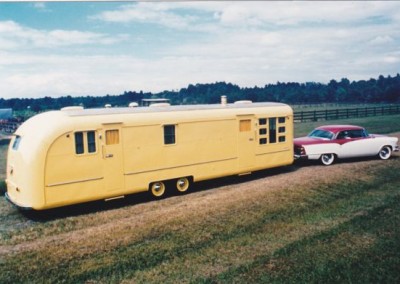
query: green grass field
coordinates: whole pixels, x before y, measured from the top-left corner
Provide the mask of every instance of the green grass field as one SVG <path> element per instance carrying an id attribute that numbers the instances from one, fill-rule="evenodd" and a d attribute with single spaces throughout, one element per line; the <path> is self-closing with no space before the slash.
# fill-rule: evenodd
<path id="1" fill-rule="evenodd" d="M 316 127 L 323 125 L 334 124 L 349 124 L 362 126 L 366 128 L 370 133 L 379 134 L 383 134 L 396 132 L 400 132 L 400 115 L 390 115 L 386 116 L 368 117 L 359 118 L 336 120 L 320 121 L 316 122 L 296 123 L 294 125 L 294 136 L 298 137 L 306 135 L 310 132 Z"/>
<path id="2" fill-rule="evenodd" d="M 329 167 L 314 164 L 298 165 L 256 173 L 250 176 L 227 178 L 198 183 L 191 194 L 171 197 L 160 201 L 151 201 L 139 195 L 118 202 L 87 204 L 49 211 L 44 214 L 27 217 L 0 198 L 0 283 L 236 283 L 400 283 L 400 182 L 398 175 L 400 168 L 400 154 L 396 153 L 390 160 L 362 159 L 339 162 Z M 325 124 L 348 123 L 361 125 L 376 133 L 400 132 L 399 116 L 386 116 L 344 121 L 329 121 Z M 296 137 L 308 132 L 316 125 L 310 124 L 296 125 Z M 2 156 L 6 148 L 0 148 Z"/>

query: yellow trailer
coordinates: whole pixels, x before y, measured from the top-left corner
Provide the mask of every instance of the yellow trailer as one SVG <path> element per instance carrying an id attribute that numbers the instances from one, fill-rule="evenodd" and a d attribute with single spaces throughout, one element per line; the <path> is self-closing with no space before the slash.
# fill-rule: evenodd
<path id="1" fill-rule="evenodd" d="M 231 175 L 248 173 L 258 170 L 287 165 L 293 163 L 293 111 L 288 105 L 277 103 L 253 103 L 244 101 L 231 104 L 176 106 L 163 106 L 131 108 L 84 109 L 77 107 L 71 107 L 39 114 L 29 119 L 19 127 L 11 141 L 8 152 L 7 171 L 7 199 L 20 208 L 40 210 L 95 200 L 116 198 L 139 192 L 148 191 L 155 197 L 162 197 L 166 190 L 176 190 L 183 193 L 187 191 L 193 182 Z"/>

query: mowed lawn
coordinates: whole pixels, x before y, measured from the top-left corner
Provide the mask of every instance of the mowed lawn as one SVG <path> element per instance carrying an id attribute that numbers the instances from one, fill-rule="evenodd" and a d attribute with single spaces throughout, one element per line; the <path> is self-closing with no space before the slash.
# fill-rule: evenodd
<path id="1" fill-rule="evenodd" d="M 312 164 L 298 164 L 288 167 L 264 171 L 243 177 L 233 177 L 198 183 L 190 194 L 170 197 L 160 201 L 152 201 L 141 195 L 131 196 L 125 200 L 111 203 L 98 202 L 49 211 L 44 214 L 26 217 L 0 198 L 0 283 L 32 282 L 37 283 L 121 283 L 190 283 L 285 283 L 289 282 L 318 283 L 332 282 L 337 283 L 400 283 L 400 200 L 400 156 L 397 152 L 390 160 L 362 159 L 339 162 L 329 167 Z M 346 122 L 369 126 L 374 133 L 390 125 L 388 132 L 398 132 L 395 116 L 388 118 L 381 117 L 381 127 L 376 121 Z M 311 130 L 302 124 L 305 134 Z"/>

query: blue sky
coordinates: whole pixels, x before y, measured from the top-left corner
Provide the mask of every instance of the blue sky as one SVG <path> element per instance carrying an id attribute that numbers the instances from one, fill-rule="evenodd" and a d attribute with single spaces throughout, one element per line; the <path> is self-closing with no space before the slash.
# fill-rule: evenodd
<path id="1" fill-rule="evenodd" d="M 4 98 L 23 97 L 66 96 L 120 94 L 126 91 L 149 91 L 176 90 L 191 84 L 221 81 L 230 82 L 243 87 L 263 86 L 270 83 L 283 82 L 328 82 L 332 79 L 368 80 L 380 76 L 395 75 L 400 72 L 400 1 L 345 1 L 341 2 L 287 1 L 246 2 L 214 1 L 180 2 L 0 2 L 0 96 Z"/>

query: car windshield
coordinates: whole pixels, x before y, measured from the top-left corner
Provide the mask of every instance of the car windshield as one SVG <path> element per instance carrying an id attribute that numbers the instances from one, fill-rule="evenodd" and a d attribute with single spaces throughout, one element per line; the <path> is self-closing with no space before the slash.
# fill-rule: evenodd
<path id="1" fill-rule="evenodd" d="M 333 133 L 328 131 L 319 129 L 316 129 L 312 131 L 308 136 L 309 137 L 322 139 L 329 140 L 333 139 L 334 135 Z"/>

